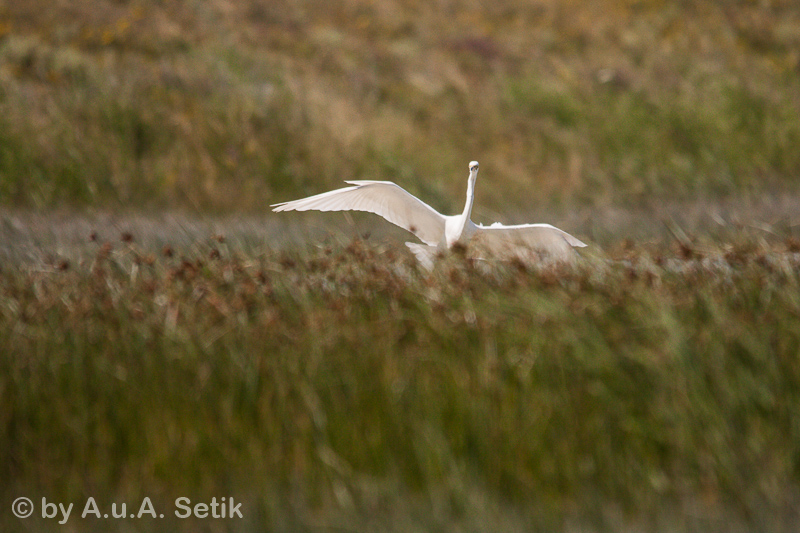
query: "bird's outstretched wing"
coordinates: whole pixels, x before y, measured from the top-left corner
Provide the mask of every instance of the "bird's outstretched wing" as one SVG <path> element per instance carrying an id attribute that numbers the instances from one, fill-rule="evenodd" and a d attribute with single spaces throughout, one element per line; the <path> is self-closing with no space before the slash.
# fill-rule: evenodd
<path id="1" fill-rule="evenodd" d="M 583 247 L 587 245 L 573 236 L 549 224 L 530 224 L 506 226 L 499 224 L 488 226 L 478 225 L 472 238 L 470 244 L 491 253 L 501 255 L 515 254 L 523 250 L 533 250 L 551 255 L 557 258 L 566 258 L 572 255 L 572 247 Z"/>
<path id="2" fill-rule="evenodd" d="M 296 210 L 301 211 L 313 210 L 324 211 L 361 211 L 370 212 L 381 216 L 390 222 L 411 232 L 428 245 L 437 246 L 443 241 L 445 229 L 445 217 L 431 207 L 392 182 L 380 181 L 347 181 L 351 186 L 302 199 L 272 205 L 275 212 Z"/>

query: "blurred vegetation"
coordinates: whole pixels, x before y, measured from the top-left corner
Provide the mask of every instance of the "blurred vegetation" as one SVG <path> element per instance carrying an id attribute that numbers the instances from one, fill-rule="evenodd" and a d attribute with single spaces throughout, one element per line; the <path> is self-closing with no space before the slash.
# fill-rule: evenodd
<path id="1" fill-rule="evenodd" d="M 305 1 L 172 2 L 83 0 L 63 3 L 0 0 L 0 202 L 16 206 L 182 207 L 197 210 L 264 210 L 266 204 L 327 189 L 346 179 L 390 179 L 431 198 L 438 209 L 458 209 L 468 160 L 479 159 L 492 186 L 479 189 L 482 205 L 530 208 L 531 202 L 634 203 L 650 197 L 683 197 L 796 189 L 800 152 L 800 9 L 794 0 L 665 2 L 656 0 L 443 2 L 336 0 L 322 4 Z"/>
<path id="2" fill-rule="evenodd" d="M 25 496 L 81 505 L 92 495 L 101 507 L 150 497 L 165 521 L 95 521 L 72 516 L 70 530 L 487 531 L 565 530 L 792 531 L 798 522 L 800 495 L 800 244 L 794 211 L 800 156 L 800 9 L 795 1 L 520 0 L 470 1 L 217 1 L 209 2 L 0 0 L 0 207 L 45 212 L 45 218 L 2 216 L 0 235 L 0 501 Z M 289 226 L 253 232 L 268 204 L 326 190 L 346 179 L 393 179 L 445 212 L 461 209 L 468 160 L 483 163 L 477 214 L 528 213 L 533 206 L 568 207 L 579 235 L 594 243 L 575 267 L 475 263 L 455 253 L 430 274 L 419 271 L 409 255 L 356 241 L 347 246 L 323 238 L 286 252 Z M 147 237 L 126 231 L 111 245 L 87 224 L 115 226 L 114 219 L 57 218 L 49 215 L 55 207 L 104 211 L 159 209 L 257 214 L 228 234 L 200 238 L 179 219 Z M 181 495 L 196 501 L 230 495 L 243 502 L 244 521 L 173 520 L 173 501 Z M 0 530 L 58 530 L 55 521 L 19 521 L 6 512 L 0 516 Z M 753 204 L 760 217 L 733 216 L 738 199 L 775 198 Z M 666 213 L 691 205 L 692 234 Z M 675 240 L 644 243 L 642 227 Z M 639 209 L 636 217 L 605 207 L 622 204 Z M 39 226 L 70 225 L 61 234 Z M 677 209 L 647 210 L 672 201 Z"/>
<path id="3" fill-rule="evenodd" d="M 797 481 L 800 474 L 800 277 L 800 244 L 795 238 L 770 243 L 743 237 L 723 248 L 685 246 L 662 251 L 619 247 L 610 258 L 589 255 L 579 266 L 529 269 L 519 264 L 488 264 L 450 256 L 430 275 L 420 272 L 410 258 L 355 241 L 345 248 L 261 253 L 218 236 L 184 249 L 146 250 L 128 238 L 119 245 L 96 243 L 95 254 L 76 264 L 61 260 L 0 275 L 0 469 L 3 502 L 21 495 L 82 504 L 91 495 L 106 509 L 113 501 L 137 505 L 147 495 L 166 520 L 102 521 L 103 530 L 136 526 L 136 530 L 292 530 L 483 531 L 488 522 L 505 531 L 572 530 L 582 524 L 615 531 L 624 526 L 675 531 L 729 531 L 741 526 L 757 531 L 790 531 L 797 523 Z M 176 521 L 171 518 L 177 496 L 203 500 L 226 495 L 244 502 L 245 521 Z M 74 516 L 72 528 L 92 531 L 102 523 Z M 58 529 L 54 522 L 31 519 L 37 530 Z M 13 529 L 21 523 L 5 512 L 2 519 Z"/>

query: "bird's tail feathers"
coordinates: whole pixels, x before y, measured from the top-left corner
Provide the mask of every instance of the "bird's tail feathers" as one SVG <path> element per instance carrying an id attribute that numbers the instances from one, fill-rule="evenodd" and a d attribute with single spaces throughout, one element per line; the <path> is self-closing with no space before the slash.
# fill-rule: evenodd
<path id="1" fill-rule="evenodd" d="M 425 269 L 429 271 L 433 270 L 434 264 L 438 251 L 438 247 L 422 244 L 410 242 L 406 242 L 406 245 L 415 256 L 418 261 Z"/>

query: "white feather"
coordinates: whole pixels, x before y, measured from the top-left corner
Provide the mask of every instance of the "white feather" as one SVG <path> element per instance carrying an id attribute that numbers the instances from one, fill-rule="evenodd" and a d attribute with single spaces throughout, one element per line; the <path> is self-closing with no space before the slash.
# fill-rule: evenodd
<path id="1" fill-rule="evenodd" d="M 361 211 L 370 212 L 381 216 L 390 222 L 413 233 L 426 244 L 436 246 L 442 244 L 446 220 L 444 216 L 394 183 L 382 181 L 347 181 L 351 186 L 302 199 L 273 205 L 275 212 L 316 210 L 321 211 Z"/>
<path id="2" fill-rule="evenodd" d="M 532 250 L 545 253 L 561 259 L 567 259 L 573 254 L 572 247 L 586 247 L 585 243 L 571 235 L 549 224 L 529 224 L 506 226 L 496 222 L 489 226 L 475 225 L 470 218 L 474 195 L 474 187 L 478 171 L 478 163 L 474 160 L 470 164 L 466 204 L 462 215 L 444 216 L 394 183 L 385 181 L 347 181 L 351 186 L 302 199 L 272 205 L 274 211 L 346 211 L 351 210 L 375 213 L 392 223 L 413 233 L 428 246 L 411 243 L 406 243 L 425 268 L 431 268 L 439 250 L 451 247 L 457 243 L 474 245 L 485 253 L 499 256 L 520 255 Z"/>

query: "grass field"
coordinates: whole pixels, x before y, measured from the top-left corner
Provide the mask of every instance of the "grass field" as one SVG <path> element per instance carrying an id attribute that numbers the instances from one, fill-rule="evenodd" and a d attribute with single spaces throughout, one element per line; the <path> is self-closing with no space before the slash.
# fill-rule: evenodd
<path id="1" fill-rule="evenodd" d="M 790 531 L 798 521 L 800 364 L 800 242 L 785 230 L 728 226 L 716 239 L 659 237 L 586 250 L 576 266 L 529 268 L 520 264 L 471 262 L 457 255 L 445 259 L 431 275 L 419 270 L 409 253 L 397 252 L 390 236 L 345 242 L 346 232 L 317 239 L 317 246 L 274 247 L 268 223 L 166 220 L 147 227 L 144 219 L 82 219 L 54 239 L 63 244 L 57 253 L 44 231 L 33 232 L 43 243 L 17 229 L 18 255 L 7 254 L 0 276 L 0 402 L 4 405 L 0 440 L 4 502 L 23 495 L 76 504 L 70 524 L 76 531 L 108 530 L 110 521 L 77 516 L 89 496 L 96 497 L 102 513 L 115 501 L 137 508 L 145 496 L 168 518 L 111 522 L 112 530 L 288 530 L 483 531 L 488 523 L 509 531 L 549 530 Z M 244 503 L 244 520 L 176 520 L 173 502 L 182 495 L 198 502 L 228 496 Z M 42 219 L 7 220 L 6 227 L 42 228 Z M 31 519 L 35 530 L 60 530 L 55 520 Z M 20 521 L 6 514 L 4 524 L 21 530 Z"/>
<path id="2" fill-rule="evenodd" d="M 800 10 L 794 1 L 742 2 L 607 0 L 595 3 L 517 0 L 444 2 L 336 0 L 323 6 L 308 1 L 171 2 L 82 0 L 54 6 L 45 0 L 0 3 L 0 199 L 6 205 L 39 207 L 142 206 L 224 211 L 262 211 L 265 204 L 324 189 L 348 179 L 391 179 L 441 203 L 440 209 L 459 208 L 467 162 L 477 158 L 494 185 L 483 190 L 487 208 L 531 210 L 532 204 L 573 203 L 604 206 L 663 196 L 688 198 L 795 189 L 800 163 Z"/>
<path id="3" fill-rule="evenodd" d="M 0 0 L 0 480 L 2 531 L 728 531 L 789 532 L 800 522 L 800 107 L 800 11 L 795 2 L 523 1 L 468 2 L 364 1 L 209 2 Z M 346 179 L 394 180 L 445 213 L 461 210 L 469 160 L 481 161 L 474 218 L 481 222 L 552 222 L 590 244 L 573 266 L 474 261 L 457 253 L 444 258 L 431 274 L 419 269 L 402 244 L 407 235 L 366 215 L 271 214 L 266 205 L 328 190 Z M 178 497 L 197 502 L 235 498 L 244 518 L 176 518 Z M 164 518 L 81 518 L 90 496 L 103 514 L 124 502 L 134 514 L 145 497 Z M 42 516 L 42 500 L 74 506 L 66 525 Z M 33 517 L 19 520 L 9 508 L 22 495 L 34 503 Z"/>

